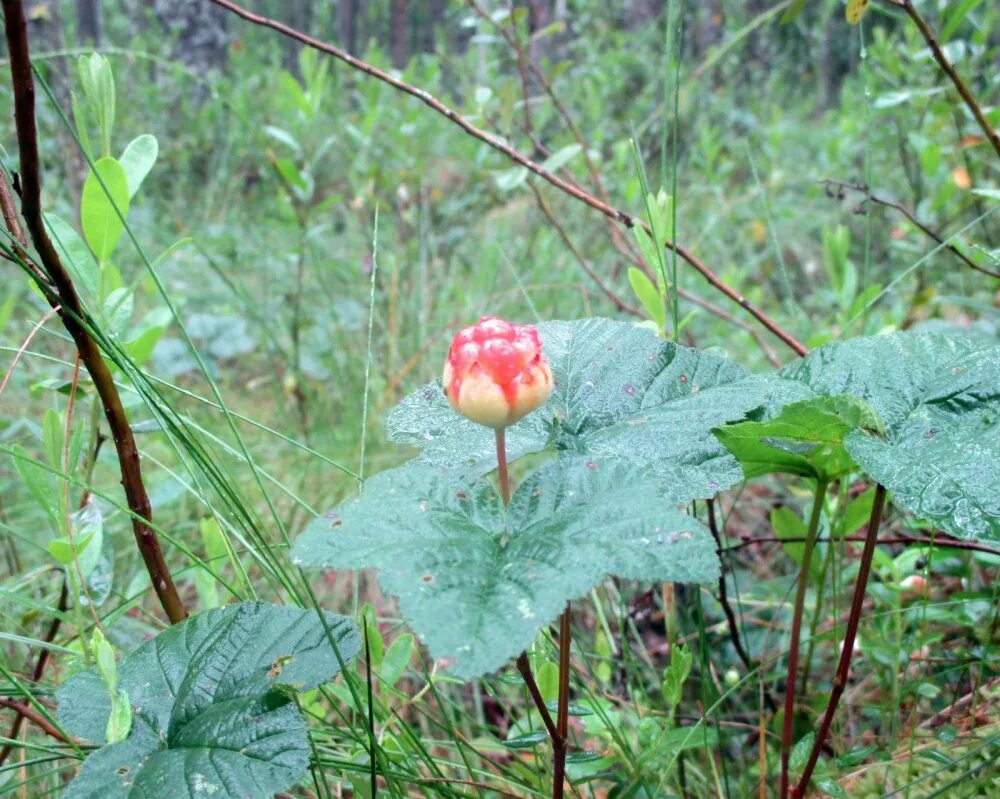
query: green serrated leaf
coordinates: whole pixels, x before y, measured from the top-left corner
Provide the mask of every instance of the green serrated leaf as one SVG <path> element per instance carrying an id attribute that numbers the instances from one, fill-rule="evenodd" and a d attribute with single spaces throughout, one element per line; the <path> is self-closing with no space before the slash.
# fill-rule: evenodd
<path id="1" fill-rule="evenodd" d="M 81 199 L 81 227 L 85 238 L 98 262 L 107 261 L 124 231 L 123 219 L 127 217 L 129 206 L 129 192 L 128 179 L 122 166 L 116 159 L 108 157 L 98 160 L 85 181 Z"/>
<path id="2" fill-rule="evenodd" d="M 855 468 L 854 462 L 844 448 L 844 437 L 855 430 L 862 429 L 880 432 L 882 422 L 865 400 L 845 395 L 821 397 L 794 402 L 783 406 L 779 413 L 766 421 L 746 421 L 716 429 L 715 433 L 721 442 L 740 462 L 747 480 L 766 474 L 786 473 L 815 478 L 830 482 Z"/>
<path id="3" fill-rule="evenodd" d="M 958 337 L 935 334 L 900 333 L 827 345 L 779 372 L 782 379 L 815 396 L 848 394 L 866 401 L 882 420 L 886 437 L 855 429 L 844 438 L 844 448 L 862 469 L 892 493 L 894 503 L 957 537 L 994 541 L 1000 540 L 1000 346 L 978 337 Z"/>
<path id="4" fill-rule="evenodd" d="M 506 515 L 495 487 L 487 479 L 459 478 L 454 473 L 418 462 L 379 474 L 367 482 L 361 497 L 312 522 L 292 549 L 295 562 L 308 567 L 376 568 L 385 591 L 399 597 L 401 611 L 436 658 L 454 659 L 453 674 L 467 680 L 495 670 L 532 643 L 538 630 L 560 614 L 568 601 L 584 595 L 608 574 L 628 579 L 709 583 L 717 578 L 719 567 L 713 539 L 699 521 L 669 506 L 660 483 L 650 474 L 612 458 L 593 455 L 550 463 L 528 476 L 514 495 Z"/>
<path id="5" fill-rule="evenodd" d="M 158 154 L 158 142 L 154 135 L 144 134 L 135 138 L 128 144 L 121 157 L 120 163 L 126 175 L 129 199 L 134 198 L 144 180 L 155 164 Z"/>
<path id="6" fill-rule="evenodd" d="M 740 466 L 711 433 L 712 428 L 739 419 L 765 402 L 766 382 L 747 373 L 742 367 L 727 360 L 661 340 L 651 331 L 626 323 L 596 318 L 569 322 L 548 322 L 538 325 L 544 353 L 552 369 L 555 387 L 549 402 L 506 431 L 508 455 L 510 460 L 553 447 L 559 457 L 603 456 L 654 469 L 662 481 L 665 496 L 677 503 L 710 497 L 742 480 Z M 482 474 L 496 468 L 493 432 L 456 414 L 445 400 L 438 381 L 411 394 L 389 415 L 388 430 L 390 439 L 423 448 L 423 461 Z"/>
<path id="7" fill-rule="evenodd" d="M 63 795 L 67 799 L 125 799 L 130 796 L 170 796 L 179 799 L 242 799 L 248 796 L 270 796 L 293 785 L 307 769 L 310 751 L 304 721 L 282 685 L 304 691 L 337 675 L 340 667 L 318 615 L 315 611 L 255 603 L 245 603 L 204 612 L 166 630 L 120 662 L 117 690 L 126 692 L 131 704 L 131 731 L 124 741 L 107 745 L 89 756 Z M 67 679 L 58 692 L 60 722 L 73 736 L 103 742 L 113 702 L 94 668 Z M 344 618 L 326 613 L 326 622 L 345 662 L 356 655 L 360 641 L 356 628 Z"/>

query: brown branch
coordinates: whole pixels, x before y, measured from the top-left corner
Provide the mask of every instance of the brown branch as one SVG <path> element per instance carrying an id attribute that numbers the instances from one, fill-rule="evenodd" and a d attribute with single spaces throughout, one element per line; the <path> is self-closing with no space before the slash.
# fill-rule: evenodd
<path id="1" fill-rule="evenodd" d="M 969 267 L 995 278 L 1000 279 L 1000 272 L 991 270 L 976 263 L 956 246 L 919 220 L 911 211 L 902 204 L 875 194 L 869 187 L 862 183 L 855 184 L 831 178 L 825 178 L 820 181 L 823 185 L 847 189 L 862 194 L 870 201 L 883 206 L 890 207 L 898 211 L 927 236 L 945 249 L 951 252 L 964 262 Z"/>
<path id="2" fill-rule="evenodd" d="M 606 283 L 583 255 L 570 237 L 566 230 L 549 207 L 537 186 L 531 181 L 527 182 L 535 197 L 536 203 L 549 222 L 556 230 L 565 245 L 579 265 L 618 309 L 633 316 L 643 318 L 644 314 L 639 308 L 627 302 Z M 772 365 L 778 368 L 782 365 L 773 350 L 764 339 L 760 332 L 716 305 L 678 286 L 679 295 L 749 334 L 756 342 Z M 624 251 L 620 250 L 625 256 L 630 257 Z"/>
<path id="3" fill-rule="evenodd" d="M 553 720 L 531 671 L 530 664 L 526 652 L 521 652 L 516 661 L 517 667 L 528 689 L 530 695 L 537 709 L 548 734 L 553 742 L 559 740 L 559 732 Z"/>
<path id="4" fill-rule="evenodd" d="M 56 612 L 45 635 L 44 642 L 50 644 L 54 641 L 61 623 L 61 615 L 67 608 L 69 592 L 69 579 L 67 574 L 64 578 Z M 50 649 L 46 646 L 40 648 L 32 675 L 32 681 L 37 684 L 43 676 L 51 653 Z M 18 711 L 12 724 L 7 737 L 11 739 L 16 739 L 26 715 Z M 8 742 L 0 752 L 0 765 L 2 765 L 12 750 L 13 744 Z"/>
<path id="5" fill-rule="evenodd" d="M 570 196 L 616 222 L 630 228 L 640 224 L 648 230 L 646 223 L 615 207 L 561 178 L 507 144 L 496 136 L 475 126 L 468 120 L 423 89 L 413 86 L 334 46 L 323 42 L 273 19 L 253 13 L 229 0 L 208 0 L 247 21 L 270 29 L 338 59 L 352 67 L 404 93 L 416 98 L 475 138 L 485 143 Z M 666 246 L 672 249 L 696 270 L 715 288 L 745 309 L 773 334 L 800 356 L 805 355 L 809 350 L 762 310 L 758 309 L 737 291 L 725 283 L 688 249 L 675 242 L 667 242 Z"/>
<path id="6" fill-rule="evenodd" d="M 920 538 L 904 536 L 886 538 L 879 538 L 878 543 L 883 545 L 902 544 L 909 544 L 976 551 L 994 555 L 1000 555 L 1000 550 L 981 543 L 945 538 Z M 758 543 L 801 543 L 805 541 L 805 537 L 760 537 L 748 538 L 740 543 L 727 547 L 722 551 L 727 552 L 735 551 Z M 817 538 L 817 542 L 828 543 L 840 540 L 851 542 L 865 542 L 865 536 L 859 535 L 852 535 L 840 538 L 822 537 Z"/>
<path id="7" fill-rule="evenodd" d="M 603 182 L 601 174 L 590 155 L 590 149 L 579 128 L 568 109 L 559 97 L 548 77 L 525 51 L 519 39 L 516 35 L 513 22 L 509 29 L 491 16 L 476 0 L 468 0 L 470 5 L 482 19 L 498 30 L 516 54 L 520 71 L 522 75 L 522 92 L 526 109 L 529 103 L 527 88 L 527 82 L 524 78 L 524 70 L 525 66 L 539 82 L 568 129 L 581 149 L 581 153 L 598 195 L 603 202 L 610 205 L 610 199 Z M 611 237 L 614 245 L 619 250 L 626 249 L 637 255 L 634 245 L 623 239 L 621 232 L 613 220 L 609 220 Z M 530 117 L 526 115 L 526 122 L 530 122 Z"/>
<path id="8" fill-rule="evenodd" d="M 172 623 L 183 620 L 187 615 L 162 552 L 158 538 L 151 526 L 151 507 L 143 481 L 136 442 L 112 375 L 99 347 L 85 325 L 86 314 L 75 288 L 44 225 L 41 207 L 41 175 L 35 117 L 35 93 L 23 3 L 19 0 L 3 0 L 5 29 L 9 55 L 20 163 L 22 214 L 42 267 L 59 298 L 61 320 L 72 338 L 100 398 L 116 447 L 126 499 L 132 514 L 133 533 L 160 603 Z"/>
<path id="9" fill-rule="evenodd" d="M 926 42 L 939 66 L 952 82 L 967 107 L 977 122 L 999 158 L 1000 156 L 1000 136 L 987 119 L 975 97 L 944 53 L 933 31 L 914 6 L 911 0 L 901 0 L 895 4 L 904 9 L 907 14 L 916 25 Z"/>
<path id="10" fill-rule="evenodd" d="M 45 717 L 29 704 L 24 704 L 5 696 L 0 696 L 0 707 L 4 707 L 12 710 L 20 717 L 26 718 L 52 737 L 64 743 L 70 744 L 72 741 L 48 721 Z"/>
<path id="11" fill-rule="evenodd" d="M 569 236 L 566 230 L 549 207 L 540 191 L 533 181 L 527 181 L 528 185 L 533 193 L 538 207 L 558 234 L 569 251 L 580 266 L 619 310 L 642 319 L 644 315 L 640 309 L 628 303 L 610 288 L 582 254 Z"/>

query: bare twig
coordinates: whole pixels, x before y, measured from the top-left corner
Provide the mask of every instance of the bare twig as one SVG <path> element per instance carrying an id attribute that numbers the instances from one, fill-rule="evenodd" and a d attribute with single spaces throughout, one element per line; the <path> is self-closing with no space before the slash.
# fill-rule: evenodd
<path id="1" fill-rule="evenodd" d="M 897 210 L 928 237 L 955 255 L 971 268 L 995 278 L 1000 279 L 1000 272 L 991 270 L 976 263 L 954 244 L 923 223 L 907 208 L 902 204 L 876 194 L 869 187 L 862 183 L 856 184 L 830 178 L 819 181 L 825 185 L 860 193 L 870 201 Z"/>
<path id="2" fill-rule="evenodd" d="M 730 637 L 736 651 L 747 670 L 752 672 L 753 668 L 752 661 L 739 636 L 739 630 L 734 612 L 728 601 L 726 581 L 724 571 L 719 576 L 719 598 L 728 622 Z M 721 537 L 718 529 L 713 499 L 708 499 L 706 503 L 709 529 L 716 544 L 717 550 L 721 558 L 723 550 L 721 544 Z"/>
<path id="3" fill-rule="evenodd" d="M 878 543 L 883 545 L 900 544 L 909 544 L 935 547 L 961 549 L 996 555 L 1000 555 L 1000 550 L 981 543 L 939 537 L 933 539 L 901 536 L 886 538 L 880 538 Z M 783 538 L 779 537 L 757 537 L 747 538 L 740 543 L 727 547 L 723 552 L 730 552 L 761 543 L 801 543 L 805 541 L 805 536 Z M 841 538 L 817 537 L 817 542 L 827 543 L 839 541 L 858 542 L 864 542 L 866 537 L 858 534 Z M 943 532 L 937 534 L 943 536 Z"/>
<path id="4" fill-rule="evenodd" d="M 116 446 L 126 498 L 132 514 L 133 532 L 159 601 L 171 622 L 182 621 L 187 614 L 164 558 L 157 535 L 151 526 L 151 507 L 144 485 L 136 442 L 112 375 L 99 347 L 85 325 L 86 314 L 75 287 L 44 225 L 41 207 L 41 174 L 35 118 L 35 91 L 23 3 L 19 0 L 3 0 L 4 18 L 14 96 L 14 108 L 20 159 L 22 214 L 42 267 L 60 301 L 59 315 L 67 331 L 71 335 L 99 396 Z"/>
<path id="5" fill-rule="evenodd" d="M 570 196 L 609 218 L 630 228 L 639 225 L 649 229 L 646 223 L 603 201 L 560 177 L 515 149 L 495 135 L 481 129 L 423 89 L 413 86 L 335 46 L 325 43 L 273 19 L 253 13 L 229 0 L 208 0 L 254 24 L 266 27 L 338 59 L 352 67 L 400 91 L 418 99 L 475 138 L 485 143 Z M 712 286 L 748 311 L 767 329 L 799 355 L 805 355 L 809 350 L 767 314 L 754 306 L 738 292 L 722 280 L 688 249 L 674 241 L 666 244 L 704 277 Z"/>
<path id="6" fill-rule="evenodd" d="M 20 717 L 26 718 L 52 737 L 64 743 L 72 743 L 72 741 L 54 726 L 36 709 L 29 704 L 19 702 L 6 696 L 0 696 L 0 707 L 4 707 L 12 710 Z"/>
<path id="7" fill-rule="evenodd" d="M 987 119 L 975 97 L 955 68 L 946 56 L 932 29 L 916 9 L 911 0 L 900 0 L 894 4 L 904 9 L 907 14 L 916 25 L 926 42 L 939 66 L 952 82 L 965 104 L 977 122 L 999 158 L 1000 156 L 1000 135 Z"/>
<path id="8" fill-rule="evenodd" d="M 57 635 L 61 622 L 61 615 L 67 608 L 69 589 L 69 580 L 68 575 L 64 577 L 56 614 L 51 621 L 44 639 L 45 643 L 52 643 Z M 32 674 L 32 681 L 37 684 L 43 676 L 52 651 L 47 647 L 41 647 L 38 654 Z M 20 705 L 15 709 L 16 714 L 7 737 L 12 740 L 17 738 L 22 722 L 28 716 L 20 712 Z M 2 765 L 12 750 L 13 744 L 7 743 L 0 752 L 0 765 Z"/>

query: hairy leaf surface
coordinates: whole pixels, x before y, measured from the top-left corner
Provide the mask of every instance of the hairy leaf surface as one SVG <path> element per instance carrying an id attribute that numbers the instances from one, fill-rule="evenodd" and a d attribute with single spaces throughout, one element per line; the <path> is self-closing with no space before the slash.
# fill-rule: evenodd
<path id="1" fill-rule="evenodd" d="M 925 334 L 900 333 L 827 345 L 780 372 L 783 381 L 798 385 L 788 393 L 800 395 L 803 388 L 815 396 L 849 395 L 865 400 L 877 413 L 885 428 L 885 437 L 857 428 L 844 438 L 845 449 L 864 471 L 892 492 L 896 504 L 955 536 L 1000 541 L 1000 345 L 984 339 Z"/>
<path id="2" fill-rule="evenodd" d="M 496 669 L 533 642 L 538 630 L 559 615 L 568 601 L 582 596 L 608 574 L 630 579 L 708 583 L 717 579 L 719 568 L 714 542 L 702 523 L 672 507 L 659 480 L 651 472 L 626 465 L 615 457 L 592 455 L 555 461 L 530 474 L 514 495 L 507 513 L 491 481 L 481 478 L 456 479 L 455 472 L 418 462 L 382 473 L 366 483 L 363 496 L 314 521 L 297 542 L 292 556 L 305 567 L 378 568 L 383 589 L 399 598 L 401 610 L 437 658 L 454 659 L 454 674 L 470 679 Z"/>
<path id="3" fill-rule="evenodd" d="M 712 435 L 711 428 L 739 419 L 765 401 L 765 381 L 751 376 L 738 364 L 664 341 L 648 330 L 626 323 L 597 318 L 543 323 L 538 326 L 544 354 L 552 368 L 555 388 L 547 404 L 507 430 L 508 457 L 512 459 L 553 446 L 561 457 L 597 454 L 655 468 L 671 498 L 678 503 L 712 496 L 743 478 L 738 463 Z M 389 438 L 423 448 L 424 461 L 449 467 L 464 467 L 483 474 L 495 468 L 493 431 L 462 418 L 448 406 L 438 380 L 408 396 L 389 417 Z"/>
<path id="4" fill-rule="evenodd" d="M 206 611 L 168 629 L 127 656 L 119 666 L 118 690 L 127 692 L 133 708 L 133 729 L 126 740 L 109 745 L 89 756 L 64 795 L 68 799 L 151 799 L 165 796 L 192 799 L 208 796 L 224 799 L 272 796 L 297 781 L 308 767 L 309 751 L 305 724 L 288 691 L 310 689 L 338 674 L 341 666 L 319 617 L 314 611 L 249 602 Z M 67 680 L 58 692 L 60 721 L 73 736 L 103 743 L 111 700 L 95 669 L 90 669 Z M 325 613 L 325 620 L 344 663 L 357 654 L 360 639 L 355 627 L 343 617 Z"/>

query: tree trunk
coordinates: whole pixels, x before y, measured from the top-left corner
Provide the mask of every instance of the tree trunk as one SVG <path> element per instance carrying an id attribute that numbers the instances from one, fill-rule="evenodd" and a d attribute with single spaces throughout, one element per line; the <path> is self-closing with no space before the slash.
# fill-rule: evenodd
<path id="1" fill-rule="evenodd" d="M 397 69 L 405 68 L 409 55 L 407 0 L 392 0 L 391 17 L 391 49 L 393 66 Z"/>
<path id="2" fill-rule="evenodd" d="M 101 9 L 99 0 L 77 0 L 77 10 L 78 34 L 79 38 L 90 43 L 96 47 L 100 47 L 102 28 Z"/>
<path id="3" fill-rule="evenodd" d="M 228 27 L 229 12 L 217 6 L 192 0 L 153 0 L 154 14 L 167 33 L 174 38 L 174 55 L 195 72 L 203 74 L 226 65 L 229 40 Z"/>
<path id="4" fill-rule="evenodd" d="M 287 24 L 293 28 L 308 34 L 312 17 L 312 4 L 306 0 L 295 0 L 286 4 L 287 12 Z M 285 70 L 295 76 L 300 78 L 299 55 L 302 47 L 300 43 L 290 38 L 285 38 L 284 61 Z"/>
<path id="5" fill-rule="evenodd" d="M 358 35 L 358 15 L 357 0 L 339 0 L 337 7 L 337 26 L 341 46 L 349 53 L 357 55 Z"/>

